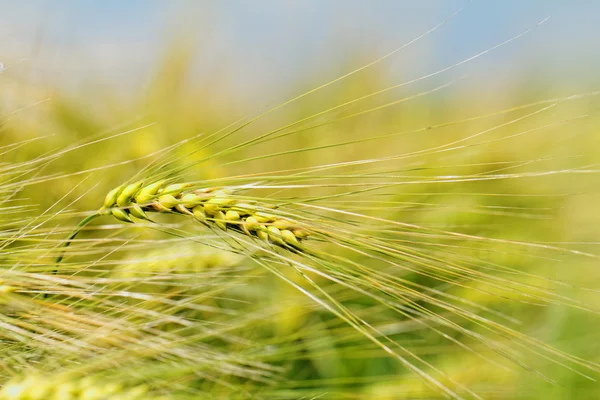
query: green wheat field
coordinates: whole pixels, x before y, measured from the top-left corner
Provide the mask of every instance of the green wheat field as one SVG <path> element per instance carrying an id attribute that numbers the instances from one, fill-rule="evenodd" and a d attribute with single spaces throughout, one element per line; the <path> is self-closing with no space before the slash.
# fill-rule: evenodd
<path id="1" fill-rule="evenodd" d="M 404 60 L 428 53 L 427 41 L 461 24 L 462 7 L 429 25 L 423 24 L 416 35 L 394 38 L 392 46 L 369 48 L 363 43 L 337 59 L 336 66 L 312 66 L 311 79 L 292 79 L 242 106 L 224 68 L 200 80 L 194 59 L 213 56 L 176 34 L 153 46 L 162 52 L 146 85 L 126 91 L 82 63 L 86 78 L 73 89 L 33 72 L 32 61 L 8 56 L 0 75 L 0 400 L 271 399 L 600 399 L 600 82 L 587 79 L 584 85 L 546 78 L 524 65 L 510 83 L 478 87 L 472 75 L 489 67 L 479 63 L 544 37 L 545 15 L 513 30 L 513 34 L 467 47 L 466 54 L 436 67 L 401 76 L 388 74 Z"/>

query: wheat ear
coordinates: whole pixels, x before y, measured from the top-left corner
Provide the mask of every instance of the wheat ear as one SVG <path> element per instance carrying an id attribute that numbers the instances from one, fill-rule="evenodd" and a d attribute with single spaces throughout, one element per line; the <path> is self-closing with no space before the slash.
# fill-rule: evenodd
<path id="1" fill-rule="evenodd" d="M 98 212 L 87 217 L 81 221 L 66 239 L 56 260 L 56 266 L 62 261 L 66 249 L 81 230 L 92 220 L 104 215 L 111 215 L 121 221 L 135 223 L 134 217 L 141 220 L 152 221 L 147 213 L 152 212 L 171 213 L 191 216 L 207 226 L 215 226 L 223 230 L 231 229 L 251 237 L 256 237 L 266 242 L 295 251 L 302 251 L 301 241 L 310 235 L 310 231 L 293 220 L 264 211 L 267 207 L 262 207 L 254 201 L 241 202 L 231 196 L 231 191 L 223 190 L 219 188 L 189 189 L 194 185 L 187 183 L 168 184 L 163 180 L 147 184 L 140 182 L 120 186 L 112 190 L 106 195 L 103 206 Z"/>
<path id="2" fill-rule="evenodd" d="M 149 395 L 147 387 L 142 385 L 128 388 L 119 383 L 107 382 L 92 378 L 74 379 L 66 379 L 63 377 L 55 377 L 39 375 L 26 376 L 28 377 L 14 379 L 2 387 L 0 391 L 0 400 L 74 400 L 95 399 L 118 400 L 124 399 L 131 400 L 137 400 L 160 399 L 157 397 Z"/>
<path id="3" fill-rule="evenodd" d="M 217 188 L 209 188 L 194 190 L 188 190 L 193 185 L 188 183 L 168 184 L 163 180 L 146 185 L 142 182 L 121 186 L 110 191 L 106 197 L 100 214 L 110 214 L 123 222 L 134 222 L 133 217 L 143 220 L 152 221 L 146 213 L 153 212 L 172 213 L 191 216 L 208 226 L 214 225 L 224 230 L 231 229 L 276 245 L 298 249 L 301 241 L 309 236 L 309 231 L 296 222 L 290 219 L 267 212 L 261 211 L 267 208 L 258 205 L 253 201 L 241 202 L 231 196 L 231 192 Z"/>

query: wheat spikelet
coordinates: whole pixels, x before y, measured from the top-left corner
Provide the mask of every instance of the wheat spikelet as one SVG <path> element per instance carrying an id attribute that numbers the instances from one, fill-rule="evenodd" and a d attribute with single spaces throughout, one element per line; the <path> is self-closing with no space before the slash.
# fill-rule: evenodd
<path id="1" fill-rule="evenodd" d="M 224 190 L 217 188 L 210 188 L 195 190 L 187 190 L 193 185 L 188 183 L 168 184 L 164 180 L 148 184 L 141 182 L 121 186 L 110 191 L 105 198 L 100 214 L 110 214 L 119 220 L 126 222 L 134 222 L 133 217 L 143 220 L 151 221 L 146 212 L 173 213 L 192 216 L 207 226 L 214 225 L 223 230 L 231 229 L 282 247 L 299 249 L 301 241 L 310 235 L 310 231 L 298 223 L 289 219 L 264 211 L 267 207 L 262 207 L 253 201 L 241 202 L 231 196 L 231 190 Z"/>

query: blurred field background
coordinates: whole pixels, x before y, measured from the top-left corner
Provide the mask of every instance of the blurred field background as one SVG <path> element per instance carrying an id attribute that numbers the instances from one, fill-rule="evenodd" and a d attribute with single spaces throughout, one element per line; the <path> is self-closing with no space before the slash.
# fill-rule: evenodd
<path id="1" fill-rule="evenodd" d="M 186 171 L 189 179 L 215 181 L 233 176 L 412 153 L 419 155 L 382 162 L 377 172 L 397 176 L 403 183 L 388 189 L 380 202 L 332 200 L 329 204 L 424 227 L 501 240 L 482 243 L 465 236 L 451 239 L 435 236 L 410 239 L 410 245 L 446 261 L 476 266 L 509 281 L 518 274 L 519 282 L 542 285 L 533 275 L 564 283 L 547 286 L 555 295 L 577 300 L 576 306 L 539 301 L 522 286 L 512 298 L 493 293 L 474 276 L 462 285 L 434 286 L 451 296 L 483 306 L 482 317 L 501 312 L 504 324 L 583 359 L 600 364 L 598 289 L 600 285 L 597 256 L 600 252 L 600 177 L 600 122 L 597 72 L 600 67 L 600 41 L 594 19 L 600 8 L 595 2 L 473 2 L 439 29 L 391 57 L 282 108 L 227 139 L 191 156 L 198 161 L 269 131 L 352 100 L 445 69 L 534 27 L 531 32 L 463 65 L 353 103 L 297 125 L 303 131 L 215 157 Z M 24 185 L 18 196 L 20 203 L 34 206 L 28 215 L 54 215 L 40 232 L 59 242 L 85 211 L 99 209 L 104 193 L 138 173 L 159 150 L 203 132 L 215 132 L 243 118 L 251 118 L 293 97 L 369 63 L 431 29 L 466 3 L 458 1 L 347 1 L 225 2 L 165 1 L 0 2 L 1 73 L 0 78 L 2 163 L 24 163 L 49 154 L 61 155 L 26 174 L 47 176 L 43 181 Z M 166 243 L 140 252 L 126 247 L 111 254 L 110 276 L 124 278 L 167 271 L 174 277 L 162 287 L 127 286 L 139 292 L 168 291 L 188 278 L 189 295 L 205 308 L 185 316 L 229 329 L 197 340 L 215 352 L 199 364 L 213 380 L 190 370 L 192 363 L 179 367 L 142 359 L 125 366 L 99 369 L 104 375 L 132 376 L 166 396 L 174 390 L 180 398 L 308 398 L 375 399 L 441 398 L 440 394 L 290 285 L 237 255 L 197 246 Z M 600 392 L 600 385 L 523 348 L 514 348 L 531 367 L 559 382 L 554 386 L 518 365 L 502 362 L 506 369 L 491 366 L 432 332 L 340 287 L 322 281 L 324 287 L 362 313 L 375 315 L 387 334 L 486 399 L 595 399 Z M 215 367 L 225 356 L 269 364 L 263 379 L 250 380 Z M 115 222 L 106 222 L 84 232 L 83 238 L 118 237 L 163 240 L 166 234 L 125 228 L 113 231 Z M 24 368 L 5 363 L 2 383 L 28 369 L 57 374 L 64 366 L 57 356 L 51 361 Z M 103 257 L 100 251 L 78 247 L 72 258 L 82 265 Z M 3 255 L 4 268 L 15 260 L 36 268 L 33 254 Z M 122 132 L 126 134 L 64 153 L 69 147 Z M 434 282 L 408 271 L 401 277 L 427 287 Z M 6 230 L 20 224 L 7 213 L 0 218 Z M 157 304 L 130 299 L 130 305 L 152 310 Z M 434 151 L 451 142 L 461 143 L 453 151 Z M 472 345 L 474 339 L 457 335 L 451 339 Z M 175 154 L 185 156 L 190 150 L 183 145 Z M 515 246 L 508 241 L 526 242 L 535 246 Z M 324 193 L 312 187 L 303 196 Z M 2 349 L 7 358 L 15 348 L 9 346 Z M 485 135 L 461 141 L 485 130 Z M 293 153 L 314 146 L 322 149 Z"/>

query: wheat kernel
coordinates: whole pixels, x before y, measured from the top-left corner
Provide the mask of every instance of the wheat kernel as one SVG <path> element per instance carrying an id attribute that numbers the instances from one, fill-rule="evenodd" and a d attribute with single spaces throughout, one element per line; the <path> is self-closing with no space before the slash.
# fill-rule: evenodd
<path id="1" fill-rule="evenodd" d="M 133 200 L 134 196 L 139 190 L 144 183 L 140 181 L 135 183 L 128 185 L 120 192 L 117 198 L 116 202 L 119 207 L 123 207 L 129 205 L 132 200 Z"/>
<path id="2" fill-rule="evenodd" d="M 109 208 L 113 206 L 116 202 L 119 194 L 123 188 L 123 186 L 119 186 L 119 187 L 112 189 L 106 196 L 104 202 L 104 206 L 105 208 Z"/>
<path id="3" fill-rule="evenodd" d="M 170 209 L 174 207 L 175 205 L 179 204 L 179 202 L 173 195 L 169 194 L 165 194 L 158 197 L 158 203 L 165 207 L 165 208 Z"/>
<path id="4" fill-rule="evenodd" d="M 240 214 L 236 211 L 232 210 L 228 210 L 225 214 L 225 219 L 228 221 L 236 221 L 240 220 Z"/>
<path id="5" fill-rule="evenodd" d="M 112 208 L 111 211 L 112 215 L 119 220 L 123 221 L 124 222 L 128 222 L 132 223 L 133 221 L 127 212 L 121 209 L 116 208 Z"/>

